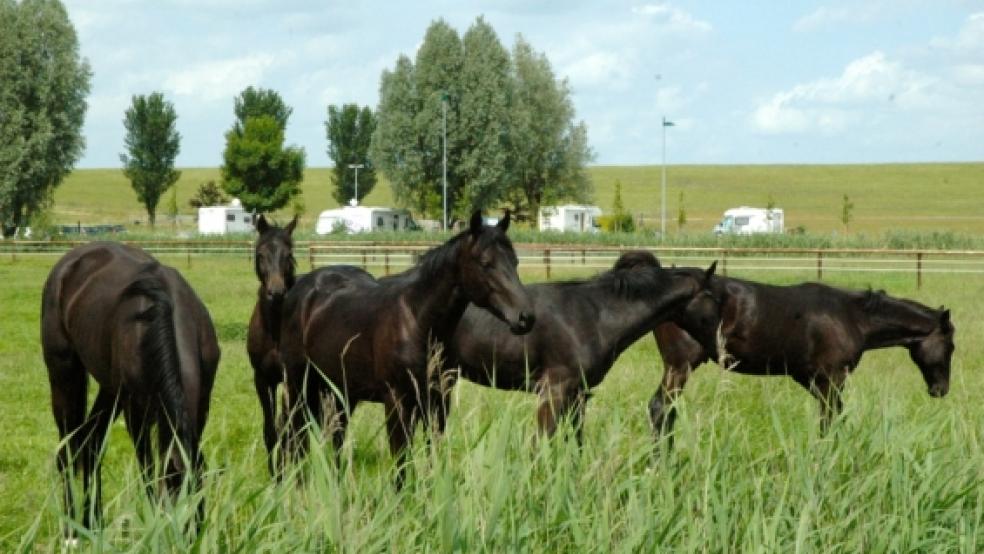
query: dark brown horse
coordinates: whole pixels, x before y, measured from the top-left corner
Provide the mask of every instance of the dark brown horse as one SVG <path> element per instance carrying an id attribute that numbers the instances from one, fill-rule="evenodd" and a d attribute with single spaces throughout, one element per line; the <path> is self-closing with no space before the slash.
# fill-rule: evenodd
<path id="1" fill-rule="evenodd" d="M 427 395 L 432 385 L 428 367 L 432 345 L 447 343 L 469 303 L 473 303 L 506 322 L 513 333 L 527 333 L 535 323 L 531 302 L 516 273 L 517 257 L 506 234 L 510 220 L 509 213 L 494 227 L 484 226 L 479 211 L 471 217 L 469 229 L 425 254 L 416 266 L 401 274 L 377 281 L 363 271 L 345 266 L 324 268 L 301 277 L 285 298 L 281 350 L 292 408 L 285 452 L 302 453 L 304 443 L 298 435 L 308 416 L 324 422 L 323 401 L 337 420 L 332 428 L 334 445 L 341 446 L 350 412 L 363 400 L 384 403 L 390 450 L 399 458 L 398 483 L 403 479 L 405 452 L 417 421 L 426 415 Z"/>
<path id="2" fill-rule="evenodd" d="M 268 223 L 262 214 L 256 224 L 258 235 L 255 246 L 254 259 L 255 272 L 260 283 L 255 307 L 250 320 L 247 341 L 247 351 L 254 370 L 254 384 L 263 414 L 263 435 L 268 454 L 268 467 L 273 474 L 273 453 L 277 440 L 277 388 L 283 380 L 283 370 L 278 351 L 283 298 L 295 282 L 295 263 L 292 237 L 297 221 L 296 217 L 283 228 Z"/>
<path id="3" fill-rule="evenodd" d="M 62 442 L 58 452 L 58 467 L 65 477 L 65 499 L 68 515 L 78 517 L 68 474 L 71 466 L 83 474 L 83 525 L 89 526 L 100 517 L 100 476 L 98 456 L 109 425 L 121 410 L 149 484 L 154 467 L 150 430 L 156 424 L 167 490 L 175 492 L 187 475 L 195 483 L 204 463 L 198 444 L 208 415 L 210 394 L 220 354 L 212 322 L 204 305 L 177 271 L 162 265 L 142 250 L 116 243 L 98 242 L 74 248 L 54 266 L 44 286 L 41 317 L 41 340 L 51 388 L 53 414 Z M 89 375 L 100 385 L 94 404 L 85 416 Z M 90 493 L 94 476 L 95 494 Z"/>
<path id="4" fill-rule="evenodd" d="M 827 428 L 841 408 L 841 391 L 846 378 L 858 365 L 864 351 L 895 346 L 907 347 L 913 361 L 920 369 L 931 396 L 942 397 L 948 392 L 954 330 L 948 309 L 934 310 L 914 301 L 890 297 L 882 291 L 852 291 L 815 283 L 786 286 L 774 286 L 737 279 L 717 277 L 711 284 L 713 299 L 720 307 L 719 318 L 706 318 L 708 298 L 698 298 L 686 309 L 689 316 L 700 313 L 701 317 L 685 317 L 680 325 L 668 322 L 653 331 L 666 369 L 660 388 L 650 402 L 650 415 L 657 437 L 672 430 L 675 414 L 672 402 L 684 387 L 692 369 L 709 360 L 714 360 L 730 371 L 753 375 L 787 375 L 813 394 L 821 403 L 823 429 Z"/>
<path id="5" fill-rule="evenodd" d="M 534 391 L 541 397 L 537 417 L 540 430 L 548 435 L 553 434 L 560 416 L 570 415 L 579 441 L 581 436 L 581 424 L 589 391 L 600 383 L 623 351 L 662 322 L 678 317 L 691 300 L 704 289 L 715 269 L 715 263 L 707 271 L 687 268 L 663 269 L 651 252 L 635 251 L 622 254 L 612 269 L 588 280 L 535 284 L 526 287 L 533 304 L 538 325 L 526 336 L 515 336 L 500 322 L 483 311 L 469 307 L 455 332 L 448 358 L 449 367 L 460 366 L 461 375 L 470 381 L 502 389 Z M 439 414 L 447 413 L 446 402 Z"/>

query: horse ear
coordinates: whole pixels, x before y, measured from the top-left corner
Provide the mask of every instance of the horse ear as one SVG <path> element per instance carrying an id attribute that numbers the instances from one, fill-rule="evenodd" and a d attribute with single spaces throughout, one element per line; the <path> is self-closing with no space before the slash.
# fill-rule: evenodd
<path id="1" fill-rule="evenodd" d="M 256 222 L 256 229 L 260 235 L 269 230 L 269 224 L 262 213 L 258 218 Z"/>
<path id="2" fill-rule="evenodd" d="M 715 260 L 709 267 L 705 272 L 705 280 L 709 283 L 716 271 L 717 260 Z"/>
<path id="3" fill-rule="evenodd" d="M 469 228 L 472 235 L 477 237 L 482 231 L 484 225 L 482 215 L 480 210 L 475 210 L 471 217 L 470 222 L 470 226 Z"/>
<path id="4" fill-rule="evenodd" d="M 296 214 L 291 221 L 286 225 L 285 230 L 286 231 L 288 235 L 292 235 L 298 221 L 298 217 Z"/>
<path id="5" fill-rule="evenodd" d="M 943 309 L 943 310 L 940 316 L 940 324 L 941 328 L 948 330 L 951 326 L 950 313 L 950 309 Z M 941 305 L 941 309 L 943 308 Z"/>
<path id="6" fill-rule="evenodd" d="M 496 226 L 498 228 L 504 233 L 507 232 L 510 224 L 511 214 L 510 210 L 506 207 L 504 218 L 500 219 Z"/>

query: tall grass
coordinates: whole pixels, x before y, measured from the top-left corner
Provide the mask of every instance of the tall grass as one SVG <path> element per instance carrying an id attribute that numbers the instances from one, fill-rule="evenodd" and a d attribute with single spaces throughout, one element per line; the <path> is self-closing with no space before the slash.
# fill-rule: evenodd
<path id="1" fill-rule="evenodd" d="M 984 542 L 984 408 L 978 400 L 984 381 L 984 324 L 976 314 L 982 307 L 980 278 L 939 275 L 917 290 L 909 278 L 873 274 L 837 276 L 836 284 L 861 288 L 873 282 L 893 294 L 952 307 L 957 330 L 951 393 L 944 400 L 929 399 L 924 382 L 903 349 L 869 352 L 847 385 L 844 412 L 828 435 L 820 435 L 816 400 L 788 379 L 740 376 L 707 365 L 696 371 L 680 401 L 675 450 L 654 449 L 645 407 L 660 378 L 654 342 L 647 337 L 625 352 L 588 404 L 583 445 L 578 447 L 566 427 L 552 440 L 535 437 L 535 397 L 460 383 L 452 395 L 454 407 L 445 436 L 428 442 L 419 434 L 410 455 L 411 474 L 403 490 L 393 488 L 394 468 L 386 444 L 381 407 L 368 404 L 355 412 L 341 456 L 322 444 L 282 483 L 269 479 L 260 430 L 260 415 L 243 342 L 256 284 L 250 266 L 241 260 L 200 260 L 183 272 L 205 301 L 216 324 L 223 352 L 203 447 L 210 469 L 199 497 L 184 496 L 165 508 L 146 497 L 129 438 L 119 422 L 111 428 L 104 461 L 105 527 L 82 542 L 82 551 L 321 552 L 470 551 L 877 552 L 979 552 Z M 0 457 L 0 551 L 60 551 L 60 529 L 65 525 L 54 461 L 57 439 L 37 337 L 40 284 L 54 259 L 0 260 L 0 306 L 0 390 L 2 395 Z M 205 499 L 206 515 L 199 533 L 188 531 L 197 499 Z M 774 274 L 751 274 L 741 276 L 776 281 Z"/>

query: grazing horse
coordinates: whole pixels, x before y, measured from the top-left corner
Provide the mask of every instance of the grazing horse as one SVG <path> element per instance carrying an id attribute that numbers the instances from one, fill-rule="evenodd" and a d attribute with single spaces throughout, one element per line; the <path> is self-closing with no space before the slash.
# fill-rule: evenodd
<path id="1" fill-rule="evenodd" d="M 277 441 L 277 388 L 283 380 L 283 371 L 278 350 L 281 321 L 281 311 L 284 297 L 295 281 L 295 265 L 292 236 L 297 223 L 296 217 L 283 228 L 268 223 L 263 215 L 258 218 L 256 228 L 258 232 L 254 259 L 255 271 L 260 283 L 257 300 L 250 320 L 247 339 L 247 350 L 254 373 L 254 384 L 263 414 L 263 436 L 268 455 L 268 469 L 273 473 L 273 451 Z"/>
<path id="2" fill-rule="evenodd" d="M 737 279 L 717 277 L 711 283 L 712 295 L 720 307 L 719 318 L 683 321 L 683 327 L 670 321 L 657 327 L 654 334 L 666 369 L 659 389 L 650 402 L 650 416 L 657 438 L 671 430 L 676 416 L 672 402 L 684 387 L 692 370 L 710 359 L 729 370 L 750 375 L 788 375 L 820 401 L 822 429 L 826 429 L 841 409 L 841 392 L 846 378 L 858 365 L 864 351 L 903 345 L 921 371 L 931 397 L 942 397 L 948 392 L 954 330 L 948 309 L 934 310 L 914 301 L 887 296 L 883 291 L 852 291 L 815 283 L 808 283 L 791 286 L 774 286 Z M 688 314 L 699 304 L 706 299 L 697 299 L 687 309 Z M 696 308 L 702 315 L 707 310 Z"/>
<path id="3" fill-rule="evenodd" d="M 328 267 L 301 277 L 285 298 L 281 339 L 281 354 L 286 373 L 288 395 L 292 409 L 285 452 L 300 454 L 304 443 L 298 436 L 308 414 L 318 421 L 324 421 L 323 402 L 337 420 L 331 427 L 335 447 L 342 445 L 349 414 L 363 401 L 384 403 L 390 450 L 398 459 L 397 484 L 402 484 L 406 451 L 417 420 L 425 417 L 431 383 L 427 365 L 434 343 L 446 344 L 469 303 L 473 303 L 506 322 L 514 333 L 528 333 L 534 322 L 532 304 L 516 273 L 517 257 L 506 234 L 510 220 L 509 213 L 494 227 L 484 226 L 481 213 L 473 213 L 469 228 L 423 256 L 416 266 L 399 275 L 376 280 L 361 270 L 345 266 Z"/>
<path id="4" fill-rule="evenodd" d="M 53 414 L 62 442 L 58 452 L 58 466 L 64 477 L 64 498 L 69 516 L 77 517 L 68 471 L 72 466 L 83 475 L 83 524 L 87 527 L 100 519 L 101 488 L 98 458 L 108 427 L 121 410 L 145 476 L 150 484 L 154 467 L 150 429 L 156 424 L 167 490 L 174 494 L 187 474 L 196 485 L 205 462 L 198 445 L 208 414 L 210 394 L 220 354 L 212 321 L 203 303 L 177 271 L 161 264 L 143 250 L 116 243 L 95 242 L 72 249 L 53 268 L 44 286 L 41 315 L 41 341 L 51 389 Z M 93 405 L 86 418 L 86 401 L 89 375 L 100 385 Z M 95 495 L 89 493 L 94 475 Z"/>
<path id="5" fill-rule="evenodd" d="M 526 287 L 533 303 L 537 326 L 526 336 L 515 336 L 500 322 L 481 310 L 468 308 L 454 335 L 449 354 L 448 367 L 460 366 L 460 374 L 470 381 L 501 389 L 535 391 L 541 396 L 537 417 L 540 430 L 548 435 L 554 434 L 560 416 L 570 415 L 579 441 L 584 410 L 590 389 L 600 384 L 621 353 L 658 324 L 677 317 L 693 298 L 704 290 L 716 267 L 716 262 L 707 270 L 661 268 L 655 256 L 645 250 L 624 253 L 610 270 L 587 280 L 535 284 Z M 445 415 L 448 408 L 446 401 L 438 414 Z"/>

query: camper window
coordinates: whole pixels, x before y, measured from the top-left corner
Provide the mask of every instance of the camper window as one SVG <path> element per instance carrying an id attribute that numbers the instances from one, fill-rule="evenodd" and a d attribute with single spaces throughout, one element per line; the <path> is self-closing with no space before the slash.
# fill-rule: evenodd
<path id="1" fill-rule="evenodd" d="M 384 225 L 384 219 L 382 216 L 378 216 L 380 217 L 377 217 L 377 226 L 378 228 L 382 228 Z"/>
<path id="2" fill-rule="evenodd" d="M 235 214 L 234 214 L 231 213 L 226 215 L 226 220 L 232 222 L 236 221 L 235 220 Z"/>
<path id="3" fill-rule="evenodd" d="M 750 217 L 746 216 L 738 216 L 740 217 L 735 217 L 734 222 L 735 225 L 739 227 L 745 226 L 749 224 Z"/>

